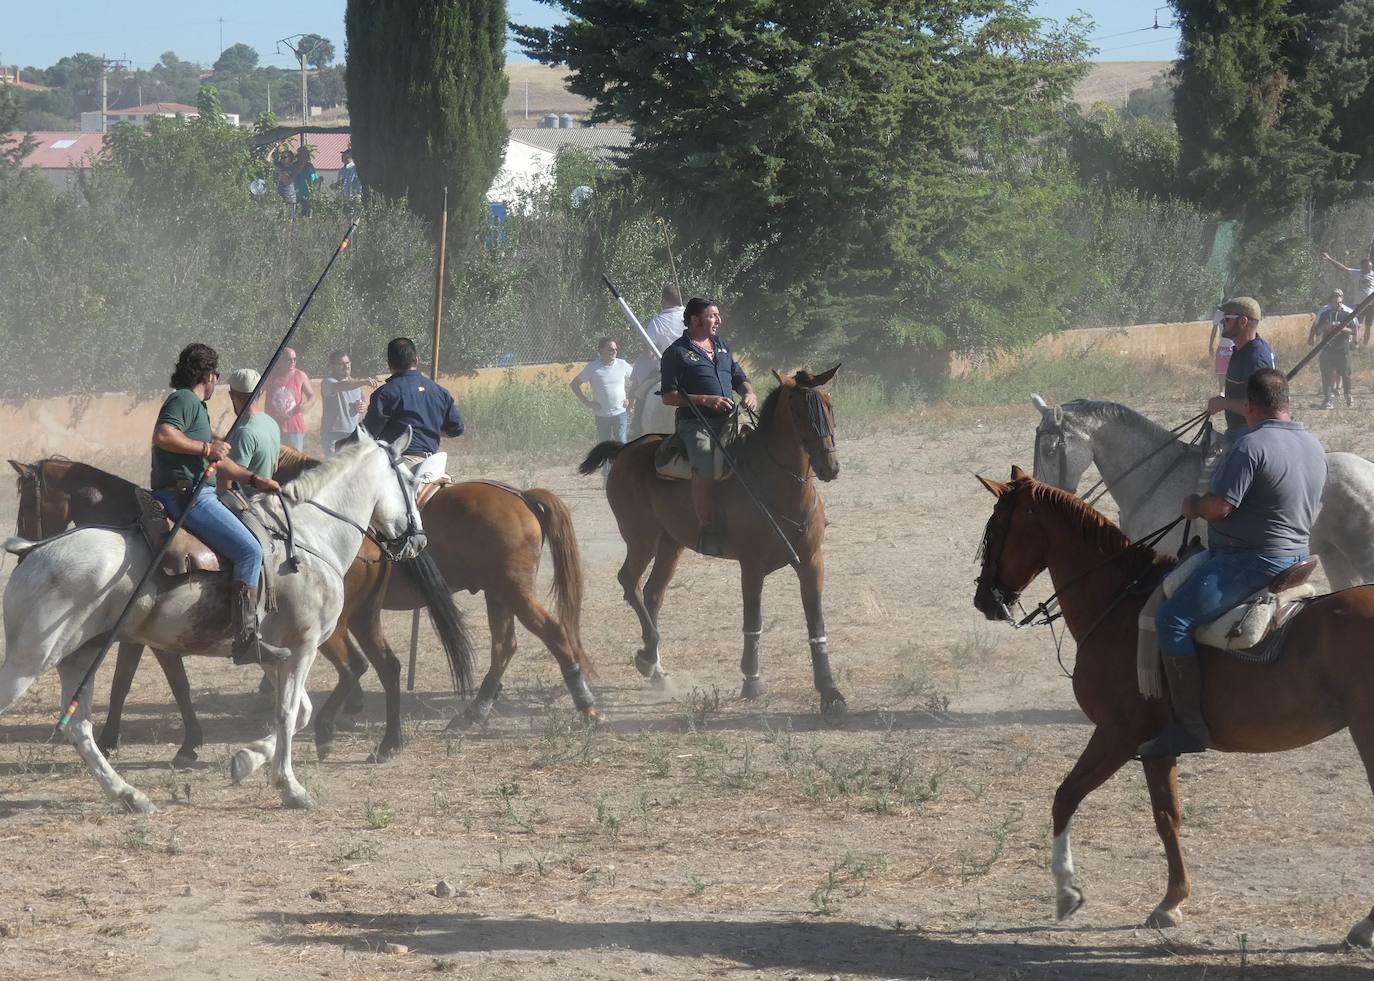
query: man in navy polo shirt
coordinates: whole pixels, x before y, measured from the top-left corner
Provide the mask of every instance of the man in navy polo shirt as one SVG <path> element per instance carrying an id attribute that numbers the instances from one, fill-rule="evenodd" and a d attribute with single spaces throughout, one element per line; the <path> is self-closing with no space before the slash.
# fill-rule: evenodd
<path id="1" fill-rule="evenodd" d="M 661 360 L 661 398 L 665 405 L 676 407 L 676 432 L 684 443 L 691 466 L 692 501 L 699 523 L 697 552 L 715 557 L 721 554 L 720 532 L 712 520 L 715 439 L 729 422 L 736 408 L 731 391 L 741 393 L 743 406 L 754 412 L 758 403 L 748 377 L 718 333 L 722 318 L 716 302 L 693 297 L 684 308 L 685 332 L 664 351 Z M 702 419 L 690 408 L 695 405 Z"/>
<path id="2" fill-rule="evenodd" d="M 440 436 L 456 437 L 462 435 L 465 427 L 452 396 L 440 385 L 420 372 L 415 344 L 410 338 L 398 337 L 388 343 L 387 362 L 393 373 L 372 395 L 362 425 L 375 438 L 393 442 L 404 433 L 406 426 L 411 426 L 413 436 L 405 458 L 422 460 L 438 452 Z"/>
<path id="3" fill-rule="evenodd" d="M 1234 348 L 1226 375 L 1224 394 L 1212 397 L 1207 404 L 1207 411 L 1211 414 L 1224 411 L 1227 427 L 1224 436 L 1225 446 L 1229 448 L 1246 429 L 1247 382 L 1256 371 L 1267 368 L 1277 368 L 1276 361 L 1272 348 L 1257 333 L 1262 310 L 1254 298 L 1241 296 L 1227 300 L 1220 307 L 1220 326 L 1223 336 L 1233 341 Z"/>

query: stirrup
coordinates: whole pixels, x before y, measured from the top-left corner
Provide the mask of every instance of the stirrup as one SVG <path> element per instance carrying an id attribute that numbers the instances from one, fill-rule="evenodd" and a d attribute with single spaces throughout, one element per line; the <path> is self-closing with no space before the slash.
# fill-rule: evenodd
<path id="1" fill-rule="evenodd" d="M 1193 733 L 1171 716 L 1164 728 L 1156 737 L 1141 744 L 1137 750 L 1138 757 L 1143 760 L 1177 757 L 1186 754 L 1202 753 L 1210 748 L 1208 740 Z"/>

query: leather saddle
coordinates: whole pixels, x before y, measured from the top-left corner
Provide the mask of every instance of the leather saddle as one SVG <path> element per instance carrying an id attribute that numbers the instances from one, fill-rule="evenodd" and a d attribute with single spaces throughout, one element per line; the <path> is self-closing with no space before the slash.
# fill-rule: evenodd
<path id="1" fill-rule="evenodd" d="M 1254 647 L 1288 623 L 1292 616 L 1316 595 L 1316 588 L 1308 582 L 1319 561 L 1313 557 L 1295 564 L 1274 577 L 1268 585 L 1252 594 L 1221 616 L 1196 628 L 1193 633 L 1195 640 L 1202 645 L 1230 651 L 1244 651 Z M 1162 585 L 1165 597 L 1171 597 L 1192 575 L 1206 559 L 1206 552 L 1199 552 L 1169 573 Z"/>
<path id="2" fill-rule="evenodd" d="M 662 479 L 673 480 L 689 480 L 692 475 L 691 464 L 686 447 L 680 435 L 674 433 L 664 437 L 655 449 L 654 464 L 657 476 Z M 736 425 L 724 426 L 718 436 L 728 452 L 741 440 L 748 427 Z M 731 478 L 735 475 L 726 462 L 724 454 L 717 451 L 713 453 L 713 480 L 720 481 Z"/>
<path id="3" fill-rule="evenodd" d="M 219 556 L 199 538 L 183 528 L 179 530 L 162 556 L 159 569 L 166 575 L 173 577 L 183 576 L 193 572 L 223 572 Z M 140 509 L 139 526 L 149 546 L 155 550 L 166 540 L 174 524 L 162 504 L 146 490 L 139 488 L 136 493 Z"/>

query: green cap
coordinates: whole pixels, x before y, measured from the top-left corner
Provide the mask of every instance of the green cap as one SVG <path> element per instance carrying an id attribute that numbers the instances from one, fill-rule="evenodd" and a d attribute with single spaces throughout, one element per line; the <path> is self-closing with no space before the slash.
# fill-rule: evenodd
<path id="1" fill-rule="evenodd" d="M 1227 300 L 1221 304 L 1220 309 L 1223 314 L 1234 315 L 1243 315 L 1253 321 L 1259 321 L 1262 316 L 1261 308 L 1258 302 L 1254 298 L 1246 296 L 1239 296 Z"/>

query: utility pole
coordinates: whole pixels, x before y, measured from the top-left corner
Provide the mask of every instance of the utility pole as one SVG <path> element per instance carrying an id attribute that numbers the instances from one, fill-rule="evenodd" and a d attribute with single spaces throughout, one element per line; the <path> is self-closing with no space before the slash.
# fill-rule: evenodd
<path id="1" fill-rule="evenodd" d="M 105 58 L 102 54 L 101 95 L 101 133 L 105 134 L 108 130 L 107 116 L 108 112 L 108 88 L 107 83 L 108 73 L 111 66 L 125 65 L 129 64 L 128 58 L 112 59 Z"/>
<path id="2" fill-rule="evenodd" d="M 307 58 L 311 56 L 318 45 L 318 41 L 307 43 L 308 35 L 296 34 L 277 41 L 277 54 L 283 53 L 281 49 L 283 44 L 298 60 L 301 76 L 301 127 L 308 125 L 309 118 L 307 76 Z M 305 144 L 305 136 L 303 132 L 300 137 L 302 148 Z"/>

